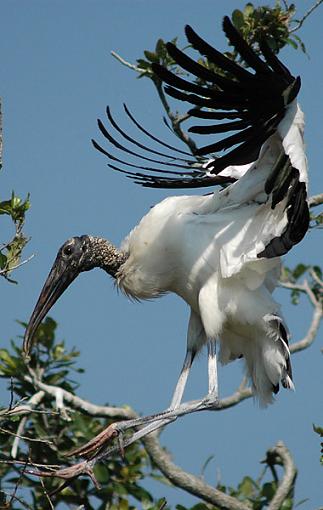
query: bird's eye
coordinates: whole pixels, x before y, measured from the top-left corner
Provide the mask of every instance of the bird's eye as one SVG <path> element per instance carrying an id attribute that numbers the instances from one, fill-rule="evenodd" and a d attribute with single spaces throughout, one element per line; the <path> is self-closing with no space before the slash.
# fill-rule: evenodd
<path id="1" fill-rule="evenodd" d="M 64 255 L 71 255 L 73 252 L 73 248 L 70 246 L 66 246 L 68 247 L 64 248 L 64 252 L 63 250 Z"/>

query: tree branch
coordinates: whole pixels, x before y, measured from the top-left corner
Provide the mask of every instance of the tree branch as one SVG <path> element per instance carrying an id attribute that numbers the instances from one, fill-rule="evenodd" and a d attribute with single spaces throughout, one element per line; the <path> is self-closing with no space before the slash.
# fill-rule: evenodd
<path id="1" fill-rule="evenodd" d="M 309 205 L 310 208 L 315 207 L 319 205 L 323 204 L 323 193 L 321 194 L 314 195 L 310 197 L 309 197 L 308 201 Z"/>
<path id="2" fill-rule="evenodd" d="M 159 98 L 170 121 L 174 132 L 188 147 L 193 155 L 196 149 L 196 145 L 192 138 L 186 133 L 181 129 L 180 125 L 183 121 L 188 119 L 190 116 L 187 114 L 180 116 L 172 112 L 169 105 L 164 92 L 161 80 L 155 76 L 151 70 L 141 68 L 127 61 L 114 51 L 111 51 L 111 55 L 119 61 L 123 65 L 138 73 L 145 73 L 152 81 L 157 91 Z"/>
<path id="3" fill-rule="evenodd" d="M 124 59 L 118 54 L 114 51 L 111 51 L 111 55 L 123 65 L 139 73 L 147 72 L 146 71 L 146 70 L 135 65 L 130 63 Z"/>
<path id="4" fill-rule="evenodd" d="M 282 479 L 273 498 L 270 503 L 268 510 L 280 510 L 283 503 L 290 494 L 293 488 L 297 472 L 294 462 L 289 451 L 283 442 L 278 442 L 276 446 L 268 452 L 267 456 L 273 456 L 273 455 L 277 457 L 275 464 L 282 464 L 284 469 L 284 474 Z"/>
<path id="5" fill-rule="evenodd" d="M 33 254 L 26 259 L 13 266 L 9 269 L 6 269 L 0 270 L 0 275 L 5 277 L 7 279 L 12 282 L 14 280 L 12 280 L 8 277 L 5 275 L 9 272 L 11 272 L 16 269 L 22 266 L 30 261 L 34 256 L 34 254 Z"/>
<path id="6" fill-rule="evenodd" d="M 178 137 L 181 140 L 186 144 L 194 156 L 196 149 L 196 145 L 193 139 L 185 132 L 181 129 L 180 125 L 183 121 L 188 119 L 191 116 L 188 114 L 181 116 L 172 112 L 169 105 L 164 92 L 161 80 L 159 78 L 155 78 L 152 74 L 151 78 L 154 84 L 158 94 L 161 102 L 170 121 L 174 132 Z"/>
<path id="7" fill-rule="evenodd" d="M 318 8 L 323 1 L 323 0 L 317 0 L 315 4 L 308 10 L 302 18 L 298 21 L 296 26 L 289 31 L 289 33 L 293 33 L 300 29 L 303 24 L 307 18 L 311 15 L 314 10 Z"/>
<path id="8" fill-rule="evenodd" d="M 211 504 L 219 506 L 221 509 L 236 510 L 248 510 L 252 507 L 247 503 L 243 503 L 234 497 L 230 496 L 207 484 L 200 478 L 190 473 L 188 473 L 173 463 L 169 455 L 161 446 L 155 435 L 152 434 L 143 439 L 146 450 L 153 462 L 169 481 L 177 487 L 181 488 L 187 492 Z"/>
<path id="9" fill-rule="evenodd" d="M 307 332 L 305 336 L 300 340 L 290 345 L 290 352 L 293 353 L 299 352 L 309 347 L 313 342 L 317 334 L 320 324 L 322 317 L 322 304 L 316 297 L 309 284 L 306 278 L 303 283 L 280 282 L 280 286 L 288 289 L 300 291 L 306 293 L 309 300 L 313 306 L 313 312 L 311 321 Z M 310 270 L 310 273 L 317 283 L 317 275 L 313 276 L 315 270 Z"/>
<path id="10" fill-rule="evenodd" d="M 14 441 L 12 446 L 11 453 L 12 458 L 16 458 L 19 446 L 19 443 L 28 418 L 27 416 L 24 416 L 21 420 L 18 427 Z M 45 391 L 39 391 L 33 395 L 29 400 L 26 407 L 28 406 L 30 411 L 35 407 L 41 402 L 45 395 Z"/>
<path id="11" fill-rule="evenodd" d="M 42 390 L 52 397 L 57 398 L 57 393 L 60 392 L 65 402 L 69 403 L 71 407 L 91 416 L 112 418 L 115 419 L 131 419 L 137 417 L 136 413 L 128 407 L 127 408 L 96 405 L 77 396 L 63 389 L 56 386 L 46 384 L 36 378 L 35 374 L 32 376 L 24 376 L 26 381 L 33 384 L 37 389 Z"/>

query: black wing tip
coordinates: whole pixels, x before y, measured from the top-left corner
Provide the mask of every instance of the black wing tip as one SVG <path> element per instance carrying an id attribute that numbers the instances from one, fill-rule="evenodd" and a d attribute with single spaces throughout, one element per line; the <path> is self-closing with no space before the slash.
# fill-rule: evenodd
<path id="1" fill-rule="evenodd" d="M 223 18 L 222 23 L 223 30 L 225 31 L 227 28 L 228 26 L 229 28 L 233 27 L 233 26 L 232 22 L 229 16 L 225 15 Z"/>
<path id="2" fill-rule="evenodd" d="M 186 24 L 184 28 L 185 34 L 189 42 L 192 37 L 196 36 L 196 33 L 192 27 L 188 24 Z"/>

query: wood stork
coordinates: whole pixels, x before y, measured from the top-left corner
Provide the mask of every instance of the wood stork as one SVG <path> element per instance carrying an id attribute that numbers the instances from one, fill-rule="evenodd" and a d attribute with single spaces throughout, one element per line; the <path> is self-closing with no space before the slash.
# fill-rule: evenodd
<path id="1" fill-rule="evenodd" d="M 154 137 L 138 123 L 126 107 L 126 113 L 141 132 L 173 151 L 169 154 L 152 149 L 132 138 L 120 128 L 107 108 L 110 131 L 99 121 L 100 130 L 111 145 L 130 156 L 141 157 L 140 164 L 124 161 L 94 142 L 95 147 L 111 160 L 109 166 L 128 175 L 145 187 L 190 188 L 226 184 L 224 188 L 202 196 L 172 196 L 155 205 L 129 234 L 119 249 L 105 239 L 84 235 L 69 239 L 61 247 L 32 314 L 24 339 L 24 353 L 29 354 L 36 328 L 62 293 L 80 273 L 100 267 L 115 279 L 118 287 L 128 296 L 141 300 L 157 297 L 169 292 L 177 293 L 190 307 L 186 355 L 169 409 L 159 415 L 132 421 L 132 425 L 147 424 L 141 435 L 150 431 L 159 419 L 174 418 L 193 408 L 181 403 L 185 386 L 194 357 L 206 344 L 208 348 L 209 383 L 208 395 L 200 400 L 194 409 L 209 409 L 218 404 L 215 341 L 219 343 L 221 363 L 243 358 L 256 396 L 262 405 L 270 404 L 281 383 L 284 388 L 293 388 L 292 374 L 288 344 L 289 334 L 278 305 L 272 296 L 280 270 L 280 256 L 286 253 L 303 238 L 309 226 L 309 214 L 307 202 L 307 168 L 303 139 L 304 118 L 296 98 L 300 88 L 300 79 L 293 76 L 271 51 L 264 40 L 260 45 L 262 60 L 244 40 L 226 16 L 223 22 L 223 29 L 230 42 L 253 72 L 230 60 L 203 40 L 188 25 L 185 30 L 189 44 L 214 65 L 215 71 L 196 62 L 172 44 L 167 44 L 168 53 L 183 70 L 194 77 L 191 82 L 157 64 L 153 64 L 153 71 L 166 85 L 165 90 L 172 97 L 195 106 L 188 112 L 190 116 L 212 122 L 205 125 L 191 127 L 189 132 L 212 135 L 232 131 L 237 132 L 196 150 L 196 159 Z M 103 444 L 109 434 L 103 434 L 78 453 L 85 454 Z M 130 149 L 119 142 L 110 134 L 113 128 L 132 145 Z M 158 169 L 146 164 L 159 163 Z M 116 162 L 123 164 L 123 168 L 117 167 Z"/>

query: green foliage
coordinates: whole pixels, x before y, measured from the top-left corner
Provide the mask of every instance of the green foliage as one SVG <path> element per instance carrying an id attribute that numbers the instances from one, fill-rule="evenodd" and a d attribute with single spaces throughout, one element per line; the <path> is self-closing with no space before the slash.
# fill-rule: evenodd
<path id="1" fill-rule="evenodd" d="M 316 432 L 322 439 L 323 437 L 323 427 L 317 426 L 313 424 L 313 428 L 314 432 Z M 321 454 L 320 461 L 323 466 L 323 442 L 321 442 Z"/>
<path id="2" fill-rule="evenodd" d="M 20 470 L 14 465 L 3 462 L 10 459 L 11 450 L 21 419 L 22 409 L 27 400 L 37 392 L 33 385 L 28 367 L 24 364 L 20 347 L 13 341 L 10 350 L 0 349 L 0 376 L 8 381 L 12 402 L 10 408 L 0 410 L 0 443 L 1 447 L 0 480 L 0 489 L 8 494 L 8 485 L 13 495 L 15 485 L 19 485 L 19 490 L 16 495 L 21 500 L 13 499 L 11 509 L 30 508 L 34 509 L 48 508 L 48 497 L 38 479 L 27 473 L 23 466 Z M 105 464 L 96 465 L 95 474 L 102 488 L 99 492 L 94 488 L 90 479 L 75 479 L 70 485 L 50 498 L 55 508 L 61 501 L 68 505 L 83 505 L 87 509 L 104 510 L 108 504 L 110 509 L 132 509 L 136 507 L 129 501 L 130 497 L 139 502 L 141 507 L 153 510 L 160 508 L 159 504 L 141 484 L 149 465 L 144 449 L 137 443 L 127 449 L 125 462 L 121 460 L 119 455 L 111 457 Z M 27 415 L 22 434 L 25 439 L 20 441 L 19 458 L 23 464 L 31 459 L 32 464 L 51 465 L 61 465 L 67 462 L 65 453 L 88 441 L 102 430 L 109 423 L 71 409 L 62 413 L 55 409 L 55 399 L 45 394 L 36 410 Z M 79 352 L 74 349 L 68 351 L 63 341 L 55 343 L 56 323 L 48 317 L 37 331 L 35 341 L 37 345 L 37 352 L 32 357 L 30 366 L 33 373 L 37 374 L 37 378 L 48 385 L 56 385 L 74 394 L 78 386 L 73 377 L 73 373 L 84 371 L 74 365 Z M 56 478 L 50 478 L 45 481 L 46 490 L 48 494 L 56 490 L 62 483 Z M 24 495 L 22 500 L 21 487 Z"/>
<path id="3" fill-rule="evenodd" d="M 258 51 L 260 41 L 264 38 L 272 50 L 277 54 L 284 46 L 289 45 L 296 49 L 300 48 L 306 54 L 306 49 L 304 44 L 298 36 L 290 32 L 290 26 L 296 11 L 295 4 L 285 5 L 285 2 L 276 1 L 275 7 L 263 6 L 256 7 L 251 3 L 247 3 L 243 11 L 237 9 L 232 12 L 232 20 L 234 25 L 242 34 L 247 41 Z M 232 53 L 234 59 L 237 57 L 236 51 Z"/>
<path id="4" fill-rule="evenodd" d="M 231 496 L 236 498 L 240 501 L 249 504 L 250 509 L 255 510 L 263 510 L 267 508 L 276 492 L 277 488 L 277 481 L 273 480 L 273 481 L 264 483 L 258 480 L 254 480 L 249 476 L 245 476 L 236 489 L 222 485 L 218 485 L 217 489 Z M 220 507 L 216 507 L 208 505 L 204 503 L 200 503 L 189 508 L 182 505 L 176 505 L 176 510 L 211 510 L 221 510 Z M 292 495 L 286 498 L 280 510 L 292 510 L 294 507 L 294 499 Z"/>
<path id="5" fill-rule="evenodd" d="M 274 7 L 264 6 L 256 7 L 250 2 L 246 4 L 243 10 L 235 9 L 231 16 L 233 23 L 258 54 L 259 52 L 259 42 L 264 38 L 274 52 L 278 53 L 284 46 L 289 45 L 306 53 L 304 42 L 291 30 L 291 23 L 303 23 L 293 18 L 296 12 L 295 5 L 282 1 L 276 0 Z M 167 52 L 165 42 L 159 38 L 153 50 L 145 50 L 143 57 L 136 60 L 136 65 L 131 65 L 118 55 L 114 54 L 121 62 L 137 72 L 139 78 L 146 77 L 151 78 L 174 132 L 187 146 L 194 156 L 196 152 L 196 145 L 193 139 L 183 130 L 182 125 L 190 116 L 186 114 L 182 115 L 172 111 L 164 91 L 161 80 L 153 73 L 152 63 L 159 63 L 176 74 L 181 75 L 188 74 L 174 62 Z M 200 57 L 197 63 L 221 75 L 227 75 L 224 71 L 206 58 Z M 239 62 L 243 67 L 248 67 L 235 50 L 223 52 L 229 58 Z M 204 80 L 195 77 L 195 83 L 202 85 L 206 84 Z M 171 41 L 177 46 L 177 37 Z M 318 216 L 314 221 L 321 221 Z"/>
<path id="6" fill-rule="evenodd" d="M 0 248 L 0 275 L 4 276 L 8 281 L 16 283 L 8 277 L 13 269 L 19 265 L 21 259 L 21 255 L 24 248 L 28 241 L 22 231 L 25 219 L 25 215 L 30 206 L 29 194 L 24 201 L 12 192 L 11 199 L 0 202 L 0 216 L 5 215 L 10 217 L 13 223 L 15 231 L 12 239 L 4 244 Z"/>
<path id="7" fill-rule="evenodd" d="M 76 364 L 79 353 L 74 348 L 68 351 L 63 341 L 55 342 L 55 336 L 57 323 L 49 317 L 38 328 L 35 339 L 36 352 L 32 354 L 30 368 L 24 364 L 20 345 L 11 341 L 11 349 L 0 349 L 0 377 L 8 381 L 11 402 L 9 407 L 0 409 L 0 508 L 6 505 L 13 510 L 49 508 L 49 498 L 53 509 L 63 504 L 77 508 L 82 505 L 88 510 L 122 509 L 129 510 L 141 509 L 148 510 L 158 510 L 170 508 L 161 500 L 156 500 L 143 486 L 143 480 L 149 476 L 163 483 L 170 484 L 151 463 L 143 447 L 137 442 L 126 449 L 126 455 L 124 461 L 118 453 L 95 467 L 95 475 L 101 486 L 100 490 L 94 487 L 89 478 L 74 478 L 68 486 L 59 491 L 63 481 L 56 478 L 45 478 L 41 484 L 37 477 L 31 475 L 29 471 L 39 466 L 56 466 L 69 465 L 70 461 L 66 453 L 87 442 L 113 421 L 91 416 L 67 406 L 62 410 L 56 409 L 55 398 L 45 391 L 30 413 L 26 411 L 26 406 L 31 404 L 40 390 L 33 385 L 33 375 L 44 384 L 61 387 L 74 395 L 78 386 L 72 374 L 84 372 Z M 278 478 L 274 470 L 274 464 L 266 459 L 266 469 L 270 468 L 273 480 L 264 481 L 265 470 L 257 481 L 246 475 L 236 489 L 219 484 L 218 489 L 244 502 L 248 502 L 252 509 L 259 510 L 266 508 L 275 493 Z M 18 463 L 13 463 L 11 455 L 13 446 L 16 441 L 19 434 Z M 193 506 L 190 510 L 209 510 L 210 506 L 202 503 Z M 293 499 L 291 495 L 284 504 L 284 510 L 292 508 Z M 189 510 L 182 505 L 177 505 L 177 510 Z M 211 458 L 204 463 L 204 471 Z"/>
<path id="8" fill-rule="evenodd" d="M 29 194 L 24 201 L 12 192 L 10 200 L 0 201 L 0 216 L 5 215 L 10 217 L 13 223 L 15 231 L 13 237 L 10 241 L 1 244 L 0 249 L 0 276 L 2 276 L 12 283 L 16 283 L 15 281 L 9 278 L 10 273 L 19 265 L 23 249 L 28 241 L 22 231 L 25 219 L 25 215 L 30 206 Z M 1 100 L 0 98 L 0 171 L 2 168 L 2 123 Z"/>
<path id="9" fill-rule="evenodd" d="M 137 69 L 139 73 L 139 78 L 146 76 L 152 78 L 153 80 L 156 79 L 151 67 L 152 63 L 158 63 L 168 68 L 174 65 L 174 61 L 169 55 L 166 48 L 166 43 L 162 39 L 158 39 L 154 51 L 144 50 L 144 58 L 137 59 Z M 178 38 L 174 38 L 171 42 L 176 45 L 177 39 Z"/>
<path id="10" fill-rule="evenodd" d="M 258 54 L 259 52 L 259 42 L 264 38 L 275 53 L 278 53 L 284 46 L 289 45 L 296 49 L 300 48 L 304 52 L 306 52 L 305 45 L 298 36 L 290 32 L 290 24 L 295 14 L 296 9 L 294 4 L 286 5 L 277 0 L 274 7 L 264 6 L 256 7 L 251 3 L 247 3 L 243 10 L 236 9 L 232 12 L 231 19 L 236 28 L 241 32 L 243 36 L 253 47 Z M 177 74 L 183 74 L 182 69 L 176 66 L 172 58 L 168 55 L 165 43 L 162 39 L 158 39 L 154 51 L 144 50 L 144 58 L 138 59 L 136 68 L 139 73 L 139 77 L 146 76 L 158 82 L 158 78 L 154 75 L 151 67 L 152 63 L 158 63 L 170 69 Z M 199 63 L 221 74 L 224 72 L 207 59 L 199 58 Z M 234 60 L 238 60 L 240 64 L 245 65 L 235 50 L 231 52 L 225 52 L 226 56 Z M 176 45 L 178 39 L 174 38 L 171 42 Z"/>
<path id="11" fill-rule="evenodd" d="M 34 376 L 44 384 L 60 387 L 74 395 L 78 387 L 74 374 L 84 372 L 76 364 L 79 353 L 76 349 L 67 350 L 64 341 L 55 342 L 56 323 L 48 317 L 37 331 L 35 341 L 36 347 L 29 368 L 24 363 L 20 346 L 11 341 L 11 349 L 0 349 L 0 377 L 7 381 L 10 394 L 10 407 L 0 409 L 0 508 L 23 509 L 57 508 L 63 504 L 69 507 L 102 510 L 131 510 L 137 508 L 148 510 L 159 510 L 166 508 L 164 500 L 157 500 L 143 487 L 143 480 L 149 476 L 164 483 L 170 484 L 150 462 L 146 452 L 140 444 L 136 443 L 127 448 L 124 461 L 117 455 L 111 456 L 106 462 L 95 467 L 95 474 L 102 487 L 99 492 L 88 478 L 73 479 L 70 484 L 61 491 L 56 491 L 62 484 L 57 478 L 48 478 L 40 483 L 39 479 L 27 472 L 31 465 L 69 465 L 70 461 L 65 454 L 91 439 L 111 422 L 68 407 L 57 409 L 54 397 L 34 386 Z M 287 44 L 306 52 L 303 42 L 289 30 L 295 14 L 295 5 L 277 1 L 274 7 L 263 6 L 257 7 L 248 2 L 243 10 L 236 9 L 232 14 L 233 23 L 258 52 L 260 39 L 264 38 L 276 54 Z M 27 240 L 22 231 L 26 213 L 30 206 L 29 195 L 24 201 L 12 193 L 11 199 L 0 202 L 0 215 L 10 217 L 15 229 L 14 237 L 0 248 L 0 274 L 10 281 L 9 275 L 21 260 L 21 254 Z M 273 461 L 268 456 L 264 462 L 266 467 L 258 480 L 246 475 L 236 488 L 220 485 L 216 488 L 248 504 L 253 510 L 267 509 L 277 489 L 278 478 Z M 191 148 L 193 143 L 181 130 L 180 125 L 183 119 L 171 112 L 159 80 L 152 72 L 152 62 L 158 62 L 179 75 L 183 73 L 168 54 L 164 40 L 159 39 L 153 51 L 146 50 L 135 66 L 139 77 L 148 77 L 152 79 L 163 105 L 177 135 Z M 308 271 L 310 286 L 316 297 L 320 297 L 322 274 L 320 268 L 300 264 L 294 269 L 284 268 L 283 279 L 297 285 Z M 294 507 L 293 489 L 282 505 L 281 510 L 287 510 Z M 210 510 L 211 506 L 201 502 L 189 508 L 191 510 Z M 222 72 L 206 59 L 200 58 L 199 63 L 218 72 Z M 301 289 L 292 289 L 292 301 L 298 304 Z M 14 447 L 21 464 L 12 462 L 11 454 Z M 227 51 L 225 55 L 235 60 L 240 60 L 235 51 Z M 322 437 L 323 431 L 321 427 L 313 426 L 315 432 Z M 37 405 L 32 403 L 36 395 L 40 395 Z M 320 225 L 322 220 L 317 216 L 313 221 Z M 175 508 L 182 510 L 190 510 L 179 504 Z M 203 472 L 211 459 L 204 463 Z M 172 42 L 177 45 L 177 37 Z"/>
<path id="12" fill-rule="evenodd" d="M 318 266 L 311 266 L 300 263 L 293 269 L 291 269 L 286 266 L 282 267 L 281 279 L 282 283 L 287 282 L 295 287 L 291 289 L 291 300 L 294 305 L 298 305 L 300 298 L 301 294 L 306 294 L 306 290 L 302 286 L 300 280 L 306 276 L 307 281 L 311 290 L 315 296 L 316 300 L 323 303 L 322 274 L 322 269 Z"/>

